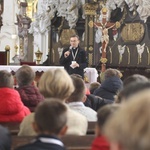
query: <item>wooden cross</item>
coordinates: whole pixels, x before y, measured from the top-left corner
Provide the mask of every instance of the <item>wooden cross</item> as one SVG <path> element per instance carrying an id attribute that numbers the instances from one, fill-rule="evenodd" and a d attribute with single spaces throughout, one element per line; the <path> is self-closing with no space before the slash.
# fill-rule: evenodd
<path id="1" fill-rule="evenodd" d="M 102 22 L 94 23 L 94 24 L 96 27 L 101 29 L 102 33 L 102 38 L 101 36 L 102 40 L 101 38 L 102 46 L 102 55 L 100 61 L 102 63 L 101 66 L 101 72 L 104 72 L 106 69 L 106 64 L 107 60 L 106 55 L 106 49 L 109 42 L 109 39 L 108 30 L 114 27 L 118 28 L 119 26 L 120 28 L 120 23 L 118 22 L 115 23 L 107 22 L 107 9 L 108 8 L 104 7 L 102 9 Z"/>

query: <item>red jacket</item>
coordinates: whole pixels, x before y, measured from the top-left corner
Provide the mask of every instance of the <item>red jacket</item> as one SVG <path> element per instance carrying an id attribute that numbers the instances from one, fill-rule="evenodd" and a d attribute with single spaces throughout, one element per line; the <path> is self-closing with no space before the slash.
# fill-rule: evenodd
<path id="1" fill-rule="evenodd" d="M 98 136 L 100 137 L 96 137 L 92 143 L 92 150 L 110 150 L 110 148 L 109 144 L 105 138 L 104 136 Z"/>
<path id="2" fill-rule="evenodd" d="M 0 122 L 21 122 L 26 115 L 30 114 L 30 113 L 29 109 L 25 106 L 24 106 L 22 102 L 19 94 L 16 90 L 9 88 L 0 88 Z"/>

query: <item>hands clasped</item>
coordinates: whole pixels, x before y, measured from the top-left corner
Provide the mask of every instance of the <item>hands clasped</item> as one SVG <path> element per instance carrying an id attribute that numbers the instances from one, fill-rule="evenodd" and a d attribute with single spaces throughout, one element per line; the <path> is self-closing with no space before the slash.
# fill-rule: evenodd
<path id="1" fill-rule="evenodd" d="M 79 65 L 76 61 L 72 61 L 71 65 L 69 66 L 74 69 L 74 68 L 79 67 Z"/>

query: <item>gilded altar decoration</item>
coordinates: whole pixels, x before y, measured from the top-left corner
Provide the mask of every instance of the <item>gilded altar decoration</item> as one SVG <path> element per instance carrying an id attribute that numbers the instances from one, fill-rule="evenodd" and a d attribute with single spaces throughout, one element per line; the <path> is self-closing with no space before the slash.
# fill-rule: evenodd
<path id="1" fill-rule="evenodd" d="M 144 51 L 145 47 L 145 42 L 143 45 L 137 44 L 136 46 L 138 54 L 138 63 L 139 65 L 142 61 L 142 55 Z"/>
<path id="2" fill-rule="evenodd" d="M 139 42 L 143 39 L 144 35 L 144 30 L 145 32 L 144 25 L 141 23 L 127 23 L 123 28 L 121 34 L 121 36 L 124 42 Z"/>
<path id="3" fill-rule="evenodd" d="M 119 21 L 117 21 L 115 26 L 117 29 L 120 28 L 121 25 Z"/>
<path id="4" fill-rule="evenodd" d="M 128 55 L 128 66 L 130 63 L 130 50 L 128 46 L 126 46 Z"/>
<path id="5" fill-rule="evenodd" d="M 93 51 L 93 47 L 91 45 L 89 48 L 89 51 Z"/>
<path id="6" fill-rule="evenodd" d="M 10 51 L 10 46 L 8 45 L 6 45 L 5 48 L 6 51 Z"/>
<path id="7" fill-rule="evenodd" d="M 35 52 L 37 64 L 41 64 L 40 63 L 43 53 L 38 49 L 38 50 L 39 51 Z"/>
<path id="8" fill-rule="evenodd" d="M 84 81 L 85 83 L 89 83 L 89 81 L 88 76 L 84 74 Z"/>
<path id="9" fill-rule="evenodd" d="M 95 4 L 91 4 L 87 3 L 84 5 L 85 15 L 96 15 L 96 11 L 98 7 L 99 6 Z"/>
<path id="10" fill-rule="evenodd" d="M 93 63 L 93 54 L 91 53 L 88 54 L 89 61 L 89 65 L 90 67 Z"/>
<path id="11" fill-rule="evenodd" d="M 5 50 L 7 53 L 7 66 L 9 64 L 10 56 L 10 46 L 8 45 L 5 46 Z"/>
<path id="12" fill-rule="evenodd" d="M 101 57 L 100 61 L 102 64 L 106 64 L 107 62 L 107 58 L 103 58 Z"/>
<path id="13" fill-rule="evenodd" d="M 148 58 L 147 65 L 150 65 L 150 51 L 148 47 L 146 46 L 145 45 L 147 52 L 147 58 L 148 56 L 147 60 Z"/>
<path id="14" fill-rule="evenodd" d="M 62 44 L 63 45 L 69 45 L 70 43 L 70 38 L 71 36 L 76 34 L 76 33 L 75 29 L 63 29 L 63 30 L 60 37 L 60 41 Z"/>
<path id="15" fill-rule="evenodd" d="M 90 28 L 93 28 L 94 23 L 93 23 L 92 19 L 91 22 L 90 20 L 88 24 Z"/>

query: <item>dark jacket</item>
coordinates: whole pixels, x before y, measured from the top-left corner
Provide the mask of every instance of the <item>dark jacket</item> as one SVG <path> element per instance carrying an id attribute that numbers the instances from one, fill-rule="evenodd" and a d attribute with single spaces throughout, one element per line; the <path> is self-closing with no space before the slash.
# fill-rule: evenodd
<path id="1" fill-rule="evenodd" d="M 86 51 L 80 48 L 80 47 L 76 48 L 78 49 L 78 52 L 76 56 L 75 60 L 73 60 L 72 51 L 72 49 L 67 48 L 63 50 L 62 54 L 59 61 L 61 66 L 62 64 L 66 70 L 69 74 L 78 74 L 82 76 L 83 78 L 84 74 L 84 70 L 87 66 L 87 56 Z M 71 63 L 73 62 L 71 61 L 76 61 L 79 65 L 79 67 L 74 68 L 74 69 L 70 67 Z M 66 51 L 70 51 L 70 55 L 66 58 L 65 59 L 64 54 Z"/>
<path id="2" fill-rule="evenodd" d="M 86 102 L 85 100 L 84 105 L 91 108 L 96 111 L 100 108 L 107 104 L 109 104 L 113 102 L 110 100 L 105 99 L 98 96 L 92 95 L 94 94 L 85 95 L 87 96 Z"/>
<path id="3" fill-rule="evenodd" d="M 11 148 L 11 137 L 10 133 L 7 128 L 5 128 L 0 125 L 0 150 L 10 150 Z"/>
<path id="4" fill-rule="evenodd" d="M 17 148 L 16 150 L 65 150 L 65 149 L 62 142 L 56 137 L 52 136 L 43 135 L 39 136 L 35 139 L 35 140 L 30 143 L 23 146 Z M 50 141 L 53 140 L 55 141 Z"/>
<path id="5" fill-rule="evenodd" d="M 122 89 L 123 85 L 122 81 L 119 77 L 115 76 L 111 77 L 110 77 L 104 80 L 100 86 L 100 87 L 95 90 L 93 94 L 97 96 L 99 96 L 103 98 L 108 99 L 113 101 L 114 100 L 114 96 L 116 95 L 118 91 Z"/>
<path id="6" fill-rule="evenodd" d="M 21 98 L 21 99 L 25 106 L 30 107 L 35 107 L 39 104 L 38 103 L 44 100 L 44 98 L 40 93 L 38 89 L 33 85 L 25 85 L 27 86 L 23 86 L 16 89 L 19 93 Z"/>

